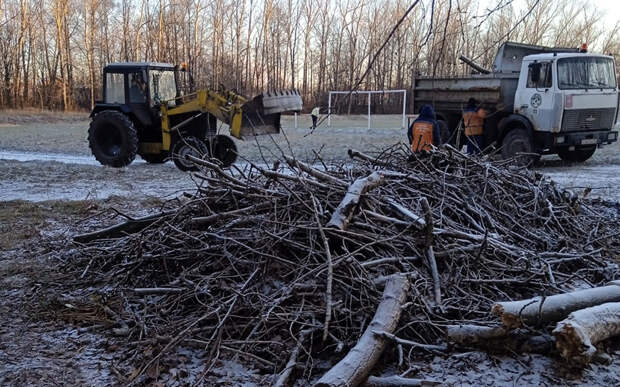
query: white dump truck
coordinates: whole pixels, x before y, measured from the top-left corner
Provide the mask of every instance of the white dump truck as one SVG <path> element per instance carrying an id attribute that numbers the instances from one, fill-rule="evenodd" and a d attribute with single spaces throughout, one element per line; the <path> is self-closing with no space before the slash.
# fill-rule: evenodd
<path id="1" fill-rule="evenodd" d="M 485 121 L 484 132 L 486 144 L 501 148 L 501 155 L 505 158 L 526 154 L 530 161 L 535 161 L 543 154 L 557 154 L 564 160 L 579 162 L 589 159 L 599 146 L 617 141 L 618 133 L 613 128 L 618 119 L 619 97 L 614 58 L 610 56 L 587 53 L 585 46 L 578 49 L 554 48 L 508 42 L 499 47 L 492 70 L 484 69 L 465 57 L 460 58 L 474 69 L 472 75 L 464 77 L 438 78 L 425 77 L 416 79 L 414 85 L 414 108 L 417 112 L 425 103 L 434 106 L 441 129 L 443 140 L 460 146 L 465 138 L 457 130 L 461 125 L 462 112 L 468 100 L 473 97 L 489 113 Z"/>

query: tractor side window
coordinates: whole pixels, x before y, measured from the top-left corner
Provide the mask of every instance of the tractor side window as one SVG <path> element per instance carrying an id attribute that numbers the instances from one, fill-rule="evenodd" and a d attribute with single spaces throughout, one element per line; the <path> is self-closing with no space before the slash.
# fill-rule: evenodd
<path id="1" fill-rule="evenodd" d="M 166 101 L 169 101 L 169 105 L 174 105 L 174 98 L 176 98 L 176 85 L 174 71 L 156 70 L 151 70 L 149 75 L 150 79 L 150 89 L 152 102 L 156 104 Z"/>
<path id="2" fill-rule="evenodd" d="M 146 83 L 143 76 L 142 72 L 128 74 L 129 78 L 129 87 L 130 103 L 139 103 L 141 104 L 146 103 Z"/>
<path id="3" fill-rule="evenodd" d="M 124 104 L 125 102 L 124 74 L 120 73 L 107 73 L 106 78 L 105 103 L 120 104 Z"/>

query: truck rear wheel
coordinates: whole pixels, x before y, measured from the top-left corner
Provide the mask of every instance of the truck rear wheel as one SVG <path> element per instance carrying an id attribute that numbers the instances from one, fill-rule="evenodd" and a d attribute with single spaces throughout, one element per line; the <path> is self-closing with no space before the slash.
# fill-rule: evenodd
<path id="1" fill-rule="evenodd" d="M 540 154 L 537 154 L 532 137 L 526 129 L 522 128 L 514 128 L 503 138 L 501 153 L 503 159 L 514 159 L 518 165 L 522 165 L 529 166 L 537 162 L 541 158 Z"/>
<path id="2" fill-rule="evenodd" d="M 135 158 L 138 148 L 138 139 L 137 132 L 133 123 L 127 116 L 120 112 L 116 111 L 107 110 L 99 113 L 94 116 L 89 127 L 88 136 L 89 146 L 96 159 L 103 165 L 120 168 L 129 165 Z"/>
<path id="3" fill-rule="evenodd" d="M 596 146 L 593 147 L 573 150 L 571 151 L 566 148 L 558 148 L 558 155 L 562 160 L 572 162 L 584 162 L 593 156 L 596 150 Z"/>
<path id="4" fill-rule="evenodd" d="M 194 171 L 198 170 L 198 166 L 191 160 L 187 159 L 188 154 L 189 155 L 199 158 L 203 158 L 204 155 L 208 154 L 208 149 L 204 142 L 193 136 L 182 137 L 176 140 L 171 151 L 173 162 L 181 171 Z"/>

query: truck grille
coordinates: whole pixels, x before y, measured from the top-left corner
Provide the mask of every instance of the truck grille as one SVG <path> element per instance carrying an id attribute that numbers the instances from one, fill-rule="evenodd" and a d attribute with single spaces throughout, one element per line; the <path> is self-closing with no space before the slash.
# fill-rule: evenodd
<path id="1" fill-rule="evenodd" d="M 614 108 L 605 108 L 603 109 L 588 109 L 566 110 L 565 109 L 562 121 L 562 131 L 568 132 L 573 131 L 593 130 L 604 129 L 609 129 L 613 127 L 614 113 Z"/>

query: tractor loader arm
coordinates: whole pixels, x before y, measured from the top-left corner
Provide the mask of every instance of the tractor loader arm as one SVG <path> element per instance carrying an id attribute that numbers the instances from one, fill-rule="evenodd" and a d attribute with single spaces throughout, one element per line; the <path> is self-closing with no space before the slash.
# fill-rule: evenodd
<path id="1" fill-rule="evenodd" d="M 302 107 L 302 100 L 297 90 L 278 91 L 263 93 L 248 101 L 246 98 L 231 91 L 215 91 L 204 89 L 182 98 L 182 102 L 175 107 L 168 108 L 166 102 L 162 106 L 162 129 L 167 128 L 168 134 L 173 130 L 166 121 L 169 116 L 187 113 L 210 113 L 219 120 L 229 125 L 231 136 L 242 140 L 244 137 L 279 133 L 280 127 L 280 116 L 282 112 L 301 111 Z"/>

